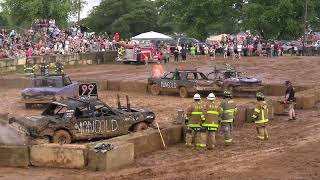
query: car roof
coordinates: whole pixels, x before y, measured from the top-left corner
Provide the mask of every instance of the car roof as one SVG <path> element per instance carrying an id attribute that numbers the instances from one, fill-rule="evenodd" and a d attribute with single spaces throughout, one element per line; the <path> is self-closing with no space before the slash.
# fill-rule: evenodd
<path id="1" fill-rule="evenodd" d="M 180 72 L 191 73 L 202 73 L 202 72 L 195 70 L 179 70 L 175 71 L 170 71 L 170 73 Z"/>
<path id="2" fill-rule="evenodd" d="M 53 102 L 53 104 L 54 104 L 67 107 L 72 107 L 74 108 L 86 106 L 89 104 L 91 105 L 89 106 L 104 105 L 106 104 L 100 100 L 96 98 L 83 99 L 69 98 L 67 99 L 62 99 L 58 101 Z"/>

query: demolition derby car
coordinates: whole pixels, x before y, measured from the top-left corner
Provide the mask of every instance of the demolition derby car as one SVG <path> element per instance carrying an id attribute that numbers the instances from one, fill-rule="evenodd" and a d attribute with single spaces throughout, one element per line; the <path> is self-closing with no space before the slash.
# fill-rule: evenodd
<path id="1" fill-rule="evenodd" d="M 26 108 L 30 108 L 33 106 L 31 105 L 40 104 L 47 104 L 52 102 L 58 99 L 58 97 L 71 97 L 76 95 L 78 90 L 78 83 L 76 82 L 72 82 L 70 78 L 67 76 L 63 74 L 50 74 L 48 75 L 34 75 L 34 76 L 31 80 L 31 87 L 29 88 L 24 89 L 21 93 L 22 98 L 20 102 L 24 103 Z"/>
<path id="2" fill-rule="evenodd" d="M 222 93 L 226 90 L 231 91 L 235 95 L 246 94 L 250 95 L 258 91 L 262 88 L 261 81 L 253 78 L 242 77 L 239 72 L 235 71 L 221 71 L 216 70 L 208 74 L 208 77 L 203 73 L 196 70 L 175 70 L 177 71 L 167 73 L 162 77 L 154 77 L 148 78 L 148 84 L 150 91 L 153 95 L 158 95 L 162 92 L 179 92 L 180 97 L 187 98 L 190 94 L 199 93 L 207 93 L 211 92 L 218 93 Z"/>
<path id="3" fill-rule="evenodd" d="M 159 78 L 158 77 L 154 77 L 148 78 L 148 84 L 150 88 L 150 92 L 154 95 L 158 95 L 162 92 L 178 92 L 180 96 L 184 98 L 188 97 L 191 93 L 202 92 L 213 92 L 215 89 L 215 85 L 214 81 L 209 81 L 205 74 L 196 70 L 175 70 L 177 71 L 170 72 Z"/>
<path id="4" fill-rule="evenodd" d="M 140 109 L 130 108 L 130 105 L 124 107 L 112 108 L 97 98 L 88 97 L 84 99 L 78 99 L 72 98 L 64 99 L 50 103 L 48 107 L 43 112 L 41 115 L 21 118 L 11 118 L 9 121 L 9 125 L 28 137 L 30 141 L 45 138 L 51 142 L 56 143 L 65 144 L 70 143 L 76 140 L 86 140 L 104 138 L 109 138 L 126 134 L 130 131 L 134 132 L 145 129 L 152 124 L 155 118 L 155 114 L 153 112 Z"/>
<path id="5" fill-rule="evenodd" d="M 207 75 L 208 79 L 215 81 L 219 86 L 221 90 L 223 89 L 227 89 L 227 90 L 232 92 L 233 93 L 249 93 L 254 94 L 259 91 L 263 88 L 261 80 L 255 78 L 247 77 L 243 74 L 245 73 L 238 72 L 235 68 L 228 64 L 226 64 L 225 69 L 216 69 L 208 74 Z"/>

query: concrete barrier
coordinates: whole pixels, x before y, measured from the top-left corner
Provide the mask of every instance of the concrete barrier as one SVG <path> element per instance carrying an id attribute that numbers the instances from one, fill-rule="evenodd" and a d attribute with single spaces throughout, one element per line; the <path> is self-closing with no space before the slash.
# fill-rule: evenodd
<path id="1" fill-rule="evenodd" d="M 40 145 L 37 145 L 31 146 L 30 151 L 30 159 L 31 165 L 35 166 L 44 167 L 49 167 L 70 168 L 83 168 L 86 166 L 87 162 L 87 149 L 85 145 L 67 144 L 68 145 L 50 144 L 44 144 Z"/>
<path id="2" fill-rule="evenodd" d="M 242 126 L 246 121 L 246 106 L 244 105 L 239 106 L 237 107 L 237 111 L 235 119 L 235 126 L 240 127 L 238 126 Z"/>
<path id="3" fill-rule="evenodd" d="M 0 166 L 5 167 L 25 167 L 29 166 L 30 162 L 29 155 L 29 147 L 27 146 L 0 146 Z"/>
<path id="4" fill-rule="evenodd" d="M 120 89 L 120 81 L 110 80 L 108 80 L 107 85 L 107 90 L 114 91 L 119 91 Z"/>
<path id="5" fill-rule="evenodd" d="M 123 143 L 119 144 L 113 144 L 115 148 L 110 151 L 103 153 L 100 152 L 96 153 L 94 149 L 90 148 L 88 154 L 88 169 L 96 171 L 107 171 L 116 169 L 130 164 L 133 163 L 134 159 L 134 145 L 131 143 Z"/>
<path id="6" fill-rule="evenodd" d="M 312 94 L 308 95 L 297 96 L 296 101 L 296 108 L 299 109 L 310 109 L 314 107 L 316 103 L 316 96 Z"/>
<path id="7" fill-rule="evenodd" d="M 119 90 L 123 92 L 134 92 L 147 93 L 147 83 L 135 81 L 121 81 L 120 84 Z"/>
<path id="8" fill-rule="evenodd" d="M 66 65 L 74 65 L 83 64 L 81 65 L 94 64 L 111 63 L 115 62 L 115 60 L 117 56 L 117 52 L 115 51 L 104 51 L 106 52 L 101 52 L 83 53 L 79 54 L 61 55 L 53 55 L 39 56 L 35 56 L 31 57 L 31 60 L 33 64 L 47 63 L 53 63 L 60 62 Z M 21 61 L 21 59 L 15 59 L 3 58 L 1 59 L 0 60 L 0 72 L 5 72 L 16 71 L 18 66 L 22 66 L 26 63 L 26 59 L 24 58 L 25 59 Z"/>

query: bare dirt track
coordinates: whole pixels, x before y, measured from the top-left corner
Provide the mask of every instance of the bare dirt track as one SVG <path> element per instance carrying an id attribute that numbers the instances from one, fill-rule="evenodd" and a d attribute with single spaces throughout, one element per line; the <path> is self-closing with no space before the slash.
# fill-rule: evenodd
<path id="1" fill-rule="evenodd" d="M 257 140 L 254 124 L 245 124 L 240 127 L 235 127 L 234 136 L 235 143 L 229 147 L 225 147 L 222 142 L 221 133 L 219 133 L 217 147 L 212 151 L 197 150 L 192 148 L 186 148 L 181 144 L 170 147 L 166 150 L 150 153 L 137 158 L 133 165 L 111 172 L 94 172 L 86 170 L 53 169 L 41 168 L 29 168 L 25 169 L 0 167 L 0 179 L 30 179 L 35 180 L 52 179 L 142 179 L 245 179 L 320 179 L 320 106 L 311 110 L 298 110 L 298 121 L 288 122 L 286 116 L 277 116 L 269 125 L 270 140 L 261 142 Z M 262 79 L 265 83 L 282 83 L 286 80 L 292 80 L 295 84 L 304 85 L 312 85 L 319 84 L 320 70 L 320 57 L 281 57 L 276 59 L 258 58 L 246 58 L 234 61 L 230 59 L 226 61 L 221 59 L 210 61 L 204 59 L 191 61 L 186 63 L 171 63 L 163 66 L 168 70 L 172 70 L 176 67 L 195 67 L 206 72 L 213 69 L 215 65 L 220 66 L 227 62 L 252 75 Z M 116 65 L 102 65 L 83 66 L 65 70 L 74 79 L 102 79 L 133 80 L 144 81 L 151 73 L 152 66 Z M 161 127 L 169 126 L 174 120 L 178 108 L 184 109 L 193 99 L 183 99 L 176 96 L 153 96 L 148 94 L 130 93 L 120 93 L 121 95 L 128 94 L 133 105 L 146 108 L 155 111 Z M 8 112 L 18 116 L 27 116 L 39 113 L 40 109 L 25 110 L 23 105 L 19 104 L 19 89 L 6 89 L 0 86 L 0 95 L 2 99 L 0 103 L 0 112 Z M 108 91 L 99 93 L 100 97 L 112 105 L 116 105 L 116 92 Z M 253 99 L 235 99 L 238 104 L 254 101 Z M 11 74 L 4 77 L 11 78 L 21 77 L 21 74 Z"/>
<path id="2" fill-rule="evenodd" d="M 255 129 L 253 124 L 246 124 L 241 127 L 236 127 L 234 134 L 235 143 L 229 147 L 225 147 L 222 143 L 221 136 L 218 137 L 218 143 L 216 149 L 212 151 L 203 151 L 190 148 L 186 148 L 181 144 L 167 148 L 167 150 L 155 152 L 136 159 L 134 164 L 125 168 L 109 173 L 80 170 L 53 169 L 35 168 L 24 169 L 12 168 L 0 168 L 0 179 L 102 179 L 320 179 L 320 158 L 319 154 L 320 140 L 320 115 L 319 108 L 307 111 L 298 111 L 299 115 L 299 120 L 292 122 L 287 122 L 285 117 L 279 117 L 270 123 L 269 130 L 271 140 L 262 142 L 255 139 Z"/>
<path id="3" fill-rule="evenodd" d="M 259 78 L 265 83 L 282 83 L 286 80 L 290 80 L 299 85 L 308 85 L 319 84 L 318 78 L 320 75 L 319 66 L 320 68 L 320 57 L 310 57 L 286 56 L 277 58 L 255 57 L 244 57 L 240 60 L 224 59 L 220 57 L 216 59 L 212 60 L 203 57 L 199 58 L 190 58 L 186 63 L 180 62 L 176 63 L 171 59 L 170 63 L 164 65 L 164 69 L 167 71 L 171 71 L 177 68 L 196 68 L 207 73 L 214 70 L 215 66 L 222 68 L 226 62 L 233 65 L 239 70 L 245 72 L 249 75 Z M 152 74 L 152 64 L 148 66 L 142 65 L 105 64 L 107 65 L 95 65 L 72 67 L 67 67 L 66 72 L 71 78 L 79 80 L 92 79 L 101 80 L 106 79 L 111 80 L 129 80 L 146 81 L 148 77 Z M 7 75 L 2 75 L 2 78 L 12 78 L 23 77 L 23 74 L 11 74 Z"/>

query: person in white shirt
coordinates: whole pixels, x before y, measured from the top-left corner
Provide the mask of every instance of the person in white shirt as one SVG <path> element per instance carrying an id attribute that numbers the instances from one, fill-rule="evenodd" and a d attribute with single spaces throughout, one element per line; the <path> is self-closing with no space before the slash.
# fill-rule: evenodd
<path id="1" fill-rule="evenodd" d="M 241 59 L 241 57 L 242 47 L 243 47 L 241 43 L 238 43 L 237 48 L 238 54 L 238 58 Z"/>
<path id="2" fill-rule="evenodd" d="M 223 46 L 224 52 L 224 59 L 228 58 L 227 57 L 228 49 L 228 44 L 226 44 Z"/>

